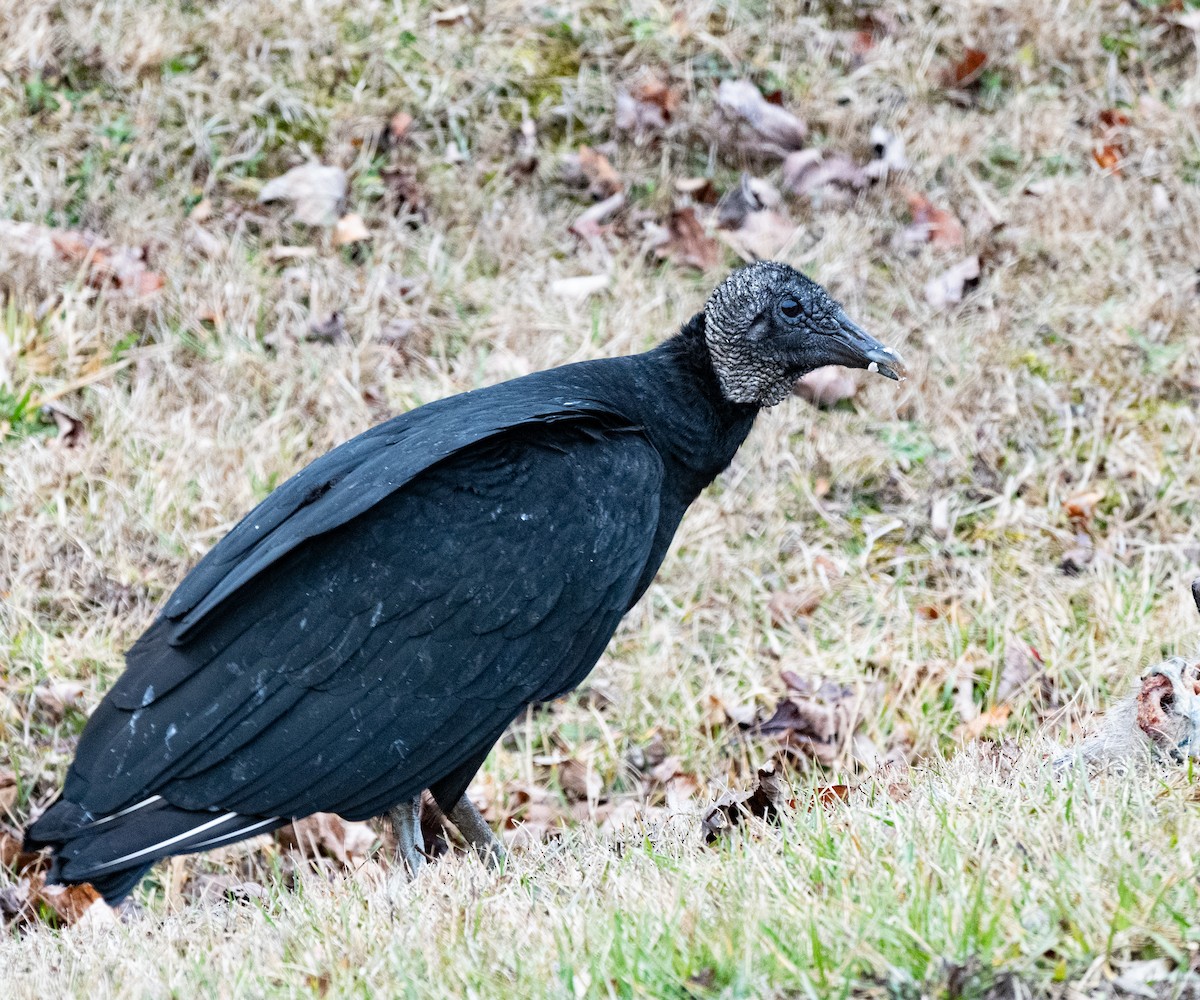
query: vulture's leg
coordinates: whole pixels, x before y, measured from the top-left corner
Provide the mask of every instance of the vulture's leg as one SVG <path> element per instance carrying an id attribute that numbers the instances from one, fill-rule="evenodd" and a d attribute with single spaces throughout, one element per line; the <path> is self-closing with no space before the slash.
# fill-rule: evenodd
<path id="1" fill-rule="evenodd" d="M 421 799 L 419 795 L 409 801 L 398 804 L 388 813 L 397 841 L 397 856 L 405 865 L 411 877 L 415 877 L 421 867 L 425 864 L 424 845 L 420 821 L 420 811 Z"/>
<path id="2" fill-rule="evenodd" d="M 448 818 L 467 842 L 479 855 L 490 868 L 498 869 L 505 860 L 506 854 L 503 844 L 465 793 L 450 812 Z"/>

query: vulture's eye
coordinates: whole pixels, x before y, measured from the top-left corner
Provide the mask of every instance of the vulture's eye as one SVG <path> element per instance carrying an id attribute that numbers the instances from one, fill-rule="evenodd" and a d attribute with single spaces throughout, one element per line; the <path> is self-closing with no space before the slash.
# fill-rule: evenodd
<path id="1" fill-rule="evenodd" d="M 787 319 L 795 319 L 799 317 L 803 310 L 801 304 L 794 298 L 789 296 L 782 299 L 779 304 L 780 311 Z"/>

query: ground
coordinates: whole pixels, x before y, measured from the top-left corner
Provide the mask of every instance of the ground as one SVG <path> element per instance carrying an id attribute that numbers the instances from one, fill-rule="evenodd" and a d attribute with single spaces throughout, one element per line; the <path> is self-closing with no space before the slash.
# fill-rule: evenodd
<path id="1" fill-rule="evenodd" d="M 125 922 L 12 919 L 0 942 L 4 997 L 145 995 L 664 996 L 1175 996 L 1200 958 L 1197 789 L 1191 766 L 1158 760 L 1125 772 L 1052 774 L 1045 762 L 1161 658 L 1196 653 L 1197 616 L 1187 589 L 1200 562 L 1200 12 L 1189 2 L 970 3 L 469 3 L 29 0 L 0 10 L 0 720 L 0 800 L 14 829 L 55 794 L 88 711 L 121 670 L 123 654 L 189 567 L 270 488 L 330 447 L 398 410 L 544 366 L 644 349 L 672 333 L 747 248 L 742 229 L 717 234 L 698 177 L 724 195 L 746 174 L 781 189 L 771 251 L 827 285 L 861 324 L 910 360 L 905 383 L 863 375 L 827 410 L 796 398 L 765 414 L 730 470 L 696 503 L 650 592 L 628 617 L 585 689 L 514 724 L 472 790 L 516 845 L 503 875 L 450 852 L 409 886 L 392 879 L 379 856 L 312 869 L 272 842 L 158 867 Z M 880 151 L 908 162 L 872 184 L 789 188 L 780 151 L 763 151 L 717 107 L 720 82 L 746 80 L 809 126 L 805 144 L 863 165 Z M 343 169 L 349 181 L 342 228 L 297 223 L 287 202 L 258 203 L 265 183 L 312 159 Z M 748 821 L 705 845 L 701 815 L 723 792 L 753 789 L 757 767 L 776 757 L 793 799 L 776 825 Z M 825 680 L 832 745 L 783 755 L 766 719 Z M 563 162 L 586 143 L 612 162 L 594 194 L 625 193 L 599 228 L 572 225 L 590 204 Z M 971 256 L 982 273 L 955 303 L 925 286 Z M 658 119 L 630 129 L 618 93 L 657 96 Z M 0 869 L 0 892 L 16 893 L 22 875 Z M 235 898 L 195 898 L 206 879 Z"/>

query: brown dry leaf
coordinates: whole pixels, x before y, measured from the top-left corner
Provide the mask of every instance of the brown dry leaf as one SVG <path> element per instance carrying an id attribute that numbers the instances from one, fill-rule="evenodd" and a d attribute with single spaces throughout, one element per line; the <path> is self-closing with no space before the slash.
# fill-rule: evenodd
<path id="1" fill-rule="evenodd" d="M 960 303 L 968 285 L 978 280 L 980 273 L 980 263 L 978 255 L 970 255 L 926 283 L 924 293 L 926 301 L 936 310 L 941 310 L 952 304 Z"/>
<path id="2" fill-rule="evenodd" d="M 0 241 L 17 251 L 45 262 L 59 261 L 79 267 L 88 285 L 94 288 L 112 288 L 130 298 L 139 298 L 151 295 L 164 288 L 165 280 L 161 274 L 148 269 L 146 248 L 113 246 L 108 240 L 88 232 L 58 229 L 37 224 L 0 220 Z"/>
<path id="3" fill-rule="evenodd" d="M 590 296 L 599 293 L 608 287 L 610 283 L 609 275 L 599 274 L 592 274 L 556 279 L 548 286 L 551 293 L 570 301 L 581 302 Z"/>
<path id="4" fill-rule="evenodd" d="M 566 158 L 566 166 L 569 176 L 576 171 L 586 185 L 589 193 L 594 200 L 601 202 L 623 192 L 623 183 L 620 176 L 607 157 L 589 146 L 582 145 L 574 156 Z"/>
<path id="5" fill-rule="evenodd" d="M 817 610 L 825 596 L 824 591 L 816 588 L 805 588 L 807 589 L 777 592 L 769 599 L 767 607 L 772 623 L 779 627 L 786 626 L 799 617 L 808 617 Z"/>
<path id="6" fill-rule="evenodd" d="M 86 426 L 83 420 L 75 416 L 58 403 L 50 403 L 42 407 L 41 411 L 44 417 L 52 419 L 56 425 L 58 430 L 57 440 L 65 447 L 78 447 L 84 444 L 87 440 Z"/>
<path id="7" fill-rule="evenodd" d="M 116 915 L 90 884 L 74 885 L 46 885 L 43 874 L 33 873 L 19 880 L 17 885 L 0 892 L 0 913 L 10 924 L 27 925 L 44 921 L 52 926 L 109 925 L 116 923 Z"/>
<path id="8" fill-rule="evenodd" d="M 559 836 L 568 819 L 556 801 L 552 802 L 546 789 L 539 786 L 519 786 L 508 788 L 512 808 L 503 818 L 503 838 L 511 847 L 523 847 Z"/>
<path id="9" fill-rule="evenodd" d="M 705 697 L 706 709 L 703 719 L 709 728 L 720 728 L 731 723 L 743 728 L 752 725 L 757 717 L 757 708 L 753 703 L 741 702 L 718 691 L 709 691 Z"/>
<path id="10" fill-rule="evenodd" d="M 414 122 L 413 116 L 407 112 L 401 110 L 396 112 L 390 117 L 387 130 L 388 140 L 393 144 L 398 144 L 406 138 Z"/>
<path id="11" fill-rule="evenodd" d="M 381 171 L 381 177 L 384 187 L 386 204 L 390 212 L 395 215 L 408 214 L 416 217 L 423 221 L 427 219 L 425 194 L 413 171 L 404 167 L 396 167 Z"/>
<path id="12" fill-rule="evenodd" d="M 18 787 L 17 776 L 12 770 L 5 768 L 0 768 L 0 813 L 10 812 L 18 797 Z"/>
<path id="13" fill-rule="evenodd" d="M 849 800 L 852 789 L 848 784 L 834 784 L 833 785 L 819 786 L 814 789 L 814 798 L 815 802 L 827 808 L 844 804 Z"/>
<path id="14" fill-rule="evenodd" d="M 1131 120 L 1129 114 L 1120 109 L 1110 108 L 1099 112 L 1094 130 L 1095 140 L 1092 153 L 1094 160 L 1103 170 L 1120 174 L 1123 161 L 1126 155 Z"/>
<path id="15" fill-rule="evenodd" d="M 785 786 L 773 761 L 768 761 L 757 773 L 757 782 L 754 789 L 747 793 L 727 793 L 719 798 L 706 812 L 702 819 L 702 829 L 707 843 L 711 844 L 750 816 L 770 822 L 778 822 L 783 810 L 790 804 Z"/>
<path id="16" fill-rule="evenodd" d="M 260 883 L 244 880 L 235 875 L 200 872 L 192 872 L 182 890 L 184 898 L 193 903 L 208 904 L 216 904 L 224 902 L 238 902 L 243 903 L 265 899 L 267 894 L 266 889 Z"/>
<path id="17" fill-rule="evenodd" d="M 740 256 L 749 261 L 775 258 L 796 234 L 796 225 L 779 211 L 769 209 L 750 213 L 737 230 L 722 231 L 722 237 Z"/>
<path id="18" fill-rule="evenodd" d="M 471 13 L 469 4 L 464 3 L 439 11 L 434 11 L 430 16 L 431 22 L 438 27 L 447 27 L 461 24 L 467 21 Z"/>
<path id="19" fill-rule="evenodd" d="M 1101 144 L 1093 149 L 1093 158 L 1101 169 L 1115 173 L 1120 173 L 1122 154 L 1120 148 L 1112 144 Z"/>
<path id="20" fill-rule="evenodd" d="M 968 47 L 959 61 L 943 73 L 942 82 L 946 87 L 965 89 L 978 82 L 986 66 L 988 59 L 987 53 L 981 50 Z"/>
<path id="21" fill-rule="evenodd" d="M 1005 660 L 997 686 L 996 697 L 997 702 L 1008 702 L 1031 686 L 1035 680 L 1044 686 L 1045 682 L 1045 665 L 1037 650 L 1025 643 L 1016 641 L 1007 643 L 1005 651 Z"/>
<path id="22" fill-rule="evenodd" d="M 789 671 L 783 671 L 781 676 L 790 692 L 777 705 L 771 717 L 756 728 L 759 734 L 776 738 L 794 756 L 811 758 L 830 766 L 846 751 L 862 717 L 862 706 L 853 689 L 825 680 L 818 685 Z"/>
<path id="23" fill-rule="evenodd" d="M 1001 703 L 995 705 L 988 709 L 981 712 L 972 719 L 958 726 L 954 733 L 955 737 L 965 742 L 969 742 L 979 739 L 985 731 L 991 728 L 1002 728 L 1011 714 L 1012 709 L 1009 704 Z"/>
<path id="24" fill-rule="evenodd" d="M 1101 491 L 1085 490 L 1077 493 L 1066 499 L 1063 503 L 1063 508 L 1069 519 L 1079 527 L 1086 529 L 1090 524 L 1094 516 L 1098 504 L 1104 499 L 1105 493 Z"/>
<path id="25" fill-rule="evenodd" d="M 654 253 L 660 259 L 668 259 L 677 264 L 690 266 L 702 271 L 714 268 L 719 260 L 719 244 L 706 233 L 693 208 L 687 207 L 672 212 L 666 227 L 665 238 L 654 247 Z"/>
<path id="26" fill-rule="evenodd" d="M 332 858 L 345 867 L 352 867 L 365 857 L 376 840 L 375 832 L 368 824 L 360 822 L 349 822 L 334 814 L 328 813 L 316 813 L 288 824 L 275 832 L 275 839 L 282 849 L 295 851 L 307 858 L 322 856 Z"/>
<path id="27" fill-rule="evenodd" d="M 1080 573 L 1090 565 L 1095 556 L 1094 545 L 1090 536 L 1085 530 L 1077 530 L 1074 538 L 1075 544 L 1069 549 L 1065 551 L 1060 561 L 1059 568 L 1065 575 L 1074 576 Z"/>
<path id="28" fill-rule="evenodd" d="M 650 71 L 644 71 L 629 89 L 618 92 L 616 102 L 616 126 L 621 130 L 634 132 L 636 136 L 643 137 L 662 130 L 668 125 L 680 100 L 679 92 L 658 75 Z"/>
<path id="29" fill-rule="evenodd" d="M 0 866 L 19 874 L 27 874 L 35 872 L 44 872 L 51 862 L 46 851 L 24 851 L 22 835 L 17 831 L 0 824 Z"/>
<path id="30" fill-rule="evenodd" d="M 605 224 L 610 217 L 622 208 L 625 202 L 625 196 L 621 191 L 610 197 L 593 205 L 582 213 L 569 227 L 570 232 L 584 239 L 589 241 L 598 239 L 604 231 Z"/>
<path id="31" fill-rule="evenodd" d="M 340 218 L 334 226 L 332 240 L 334 247 L 340 247 L 359 242 L 371 240 L 371 236 L 361 215 L 357 213 L 348 213 Z"/>
<path id="32" fill-rule="evenodd" d="M 865 168 L 861 167 L 845 154 L 816 149 L 806 149 L 790 153 L 783 163 L 783 187 L 794 194 L 817 201 L 826 201 L 832 198 L 847 202 L 853 193 L 867 186 L 871 180 Z"/>
<path id="33" fill-rule="evenodd" d="M 716 97 L 717 105 L 729 120 L 748 126 L 754 136 L 744 144 L 752 149 L 784 156 L 791 151 L 802 148 L 807 134 L 807 126 L 800 118 L 766 99 L 754 84 L 746 80 L 725 80 L 719 85 Z"/>
<path id="34" fill-rule="evenodd" d="M 890 132 L 882 126 L 877 125 L 870 130 L 870 137 L 874 158 L 864 167 L 864 171 L 871 180 L 885 180 L 891 175 L 908 169 L 910 164 L 907 158 L 905 144 L 903 138 Z"/>
<path id="35" fill-rule="evenodd" d="M 59 681 L 36 686 L 34 690 L 35 700 L 47 715 L 56 720 L 61 720 L 69 709 L 77 706 L 82 698 L 85 689 L 81 683 L 70 681 Z"/>
<path id="36" fill-rule="evenodd" d="M 845 400 L 852 399 L 855 395 L 859 386 L 858 379 L 849 371 L 839 366 L 825 366 L 808 373 L 796 382 L 793 392 L 813 405 L 822 408 L 830 408 Z"/>
<path id="37" fill-rule="evenodd" d="M 586 761 L 571 758 L 558 765 L 558 781 L 568 801 L 594 801 L 600 798 L 603 791 L 603 782 L 598 772 Z"/>
<path id="38" fill-rule="evenodd" d="M 906 195 L 913 218 L 912 223 L 903 231 L 904 242 L 918 244 L 927 242 L 938 248 L 958 248 L 964 244 L 964 234 L 961 222 L 949 211 L 937 207 L 924 195 L 918 192 L 908 191 Z"/>
<path id="39" fill-rule="evenodd" d="M 323 318 L 311 320 L 304 339 L 310 341 L 324 343 L 336 343 L 345 340 L 344 317 L 340 310 L 335 310 Z"/>
<path id="40" fill-rule="evenodd" d="M 267 182 L 260 191 L 258 201 L 264 203 L 279 200 L 289 202 L 292 207 L 292 216 L 295 221 L 313 227 L 333 226 L 337 221 L 348 190 L 348 179 L 346 173 L 338 167 L 324 165 L 318 162 L 310 162 L 291 169 L 282 175 Z"/>

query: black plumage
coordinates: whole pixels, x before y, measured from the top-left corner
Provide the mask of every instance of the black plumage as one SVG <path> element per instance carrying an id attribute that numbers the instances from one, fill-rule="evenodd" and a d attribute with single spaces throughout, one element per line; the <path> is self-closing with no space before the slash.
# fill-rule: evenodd
<path id="1" fill-rule="evenodd" d="M 369 430 L 312 463 L 265 499 L 192 570 L 127 656 L 127 668 L 88 722 L 60 798 L 27 832 L 28 845 L 54 847 L 54 878 L 92 882 L 110 901 L 127 893 L 156 858 L 230 843 L 318 810 L 366 819 L 429 789 L 444 809 L 456 802 L 504 728 L 527 704 L 559 696 L 579 683 L 596 662 L 623 615 L 648 587 L 689 504 L 731 460 L 762 406 L 778 401 L 799 375 L 823 363 L 876 364 L 888 375 L 897 359 L 853 325 L 819 287 L 783 265 L 761 264 L 733 274 L 676 337 L 642 355 L 570 365 L 428 404 Z"/>

